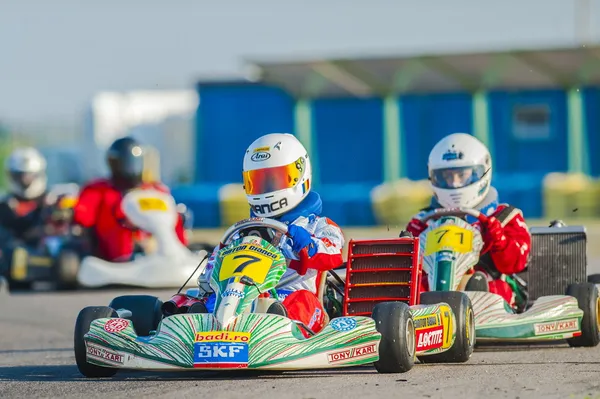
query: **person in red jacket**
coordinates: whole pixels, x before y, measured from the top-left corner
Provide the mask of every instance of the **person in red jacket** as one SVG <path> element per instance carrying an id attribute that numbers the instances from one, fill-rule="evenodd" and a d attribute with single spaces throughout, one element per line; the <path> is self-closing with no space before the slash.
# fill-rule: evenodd
<path id="1" fill-rule="evenodd" d="M 82 189 L 77 203 L 74 209 L 74 222 L 87 229 L 90 234 L 91 250 L 92 255 L 114 262 L 131 260 L 136 247 L 136 243 L 147 238 L 148 234 L 137 229 L 129 223 L 121 209 L 121 200 L 129 190 L 149 188 L 156 189 L 166 193 L 170 192 L 166 186 L 158 182 L 143 182 L 144 158 L 145 152 L 142 145 L 132 138 L 125 137 L 116 140 L 107 151 L 107 160 L 110 171 L 110 178 L 103 178 L 91 182 Z M 187 245 L 181 216 L 176 227 L 176 232 L 181 242 Z"/>
<path id="2" fill-rule="evenodd" d="M 507 282 L 507 277 L 523 271 L 528 263 L 531 241 L 531 237 L 521 210 L 507 204 L 499 204 L 497 190 L 491 186 L 492 170 L 491 156 L 486 146 L 473 136 L 462 133 L 455 133 L 444 138 L 433 147 L 428 162 L 429 177 L 434 193 L 430 206 L 417 215 L 408 223 L 407 230 L 414 236 L 418 236 L 428 226 L 419 219 L 424 213 L 437 208 L 467 208 L 479 210 L 485 217 L 475 220 L 470 216 L 466 219 L 479 228 L 482 234 L 484 244 L 476 271 L 472 278 L 487 280 L 489 292 L 501 295 L 511 306 L 515 306 L 516 292 L 514 285 Z M 426 277 L 422 283 L 422 290 L 428 290 Z"/>

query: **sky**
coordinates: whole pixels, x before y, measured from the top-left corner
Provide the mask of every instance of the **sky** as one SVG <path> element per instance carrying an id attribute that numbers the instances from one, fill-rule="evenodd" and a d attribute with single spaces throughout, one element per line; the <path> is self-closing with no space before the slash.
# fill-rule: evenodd
<path id="1" fill-rule="evenodd" d="M 54 120 L 74 123 L 82 119 L 84 110 L 95 93 L 105 90 L 170 89 L 193 88 L 196 81 L 201 79 L 243 76 L 245 59 L 285 59 L 340 56 L 391 55 L 573 45 L 579 40 L 578 27 L 586 27 L 585 23 L 575 23 L 575 4 L 588 2 L 590 6 L 584 17 L 590 28 L 587 35 L 600 42 L 600 0 L 295 0 L 105 0 L 101 1 L 63 0 L 0 0 L 0 120 L 23 123 L 35 121 Z"/>

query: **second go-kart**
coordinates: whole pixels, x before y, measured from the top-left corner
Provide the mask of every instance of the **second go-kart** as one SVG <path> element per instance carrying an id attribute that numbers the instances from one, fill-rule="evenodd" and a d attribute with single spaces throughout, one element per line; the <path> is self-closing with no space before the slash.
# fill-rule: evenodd
<path id="1" fill-rule="evenodd" d="M 350 316 L 333 318 L 321 331 L 315 333 L 308 326 L 271 310 L 275 300 L 264 296 L 268 293 L 276 297 L 275 290 L 287 270 L 286 260 L 278 247 L 281 237 L 287 234 L 287 225 L 271 219 L 254 218 L 239 222 L 226 231 L 211 274 L 210 284 L 216 295 L 215 309 L 209 313 L 202 299 L 186 294 L 178 294 L 165 303 L 152 296 L 124 296 L 116 298 L 107 306 L 86 307 L 80 312 L 75 327 L 75 356 L 80 373 L 88 377 L 109 377 L 121 369 L 174 370 L 230 370 L 251 369 L 292 370 L 347 367 L 374 363 L 377 370 L 384 373 L 406 372 L 413 367 L 416 347 L 415 322 L 435 324 L 441 317 L 452 318 L 452 312 L 443 305 L 437 305 L 438 312 L 427 314 L 425 306 L 414 314 L 404 302 L 380 302 L 368 316 Z M 440 340 L 442 334 L 431 334 L 430 340 Z"/>
<path id="2" fill-rule="evenodd" d="M 574 262 L 564 255 L 580 249 L 585 259 L 585 248 L 573 248 L 572 244 L 581 245 L 576 230 L 559 227 L 542 228 L 538 238 L 533 230 L 532 259 L 529 263 L 530 283 L 542 287 L 543 295 L 530 298 L 527 289 L 527 282 L 515 275 L 504 277 L 516 293 L 517 306 L 513 309 L 501 296 L 487 291 L 487 282 L 484 274 L 474 273 L 474 267 L 479 264 L 485 266 L 479 256 L 483 243 L 480 231 L 463 219 L 468 215 L 483 221 L 487 217 L 474 209 L 441 209 L 430 211 L 421 217 L 422 222 L 429 222 L 429 227 L 418 237 L 423 269 L 427 273 L 429 286 L 432 291 L 453 291 L 464 290 L 470 298 L 474 308 L 477 342 L 494 342 L 498 341 L 525 342 L 566 340 L 571 347 L 596 346 L 600 341 L 600 301 L 596 285 L 586 282 L 585 275 L 577 277 L 566 269 L 576 269 L 577 258 Z M 545 269 L 546 281 L 531 279 L 537 267 Z M 536 256 L 545 256 L 560 259 L 557 263 L 544 261 L 542 265 L 534 261 Z M 572 246 L 565 249 L 564 244 Z M 495 272 L 489 267 L 489 273 Z"/>
<path id="3" fill-rule="evenodd" d="M 83 257 L 77 277 L 77 281 L 80 286 L 94 288 L 106 286 L 120 285 L 149 288 L 166 288 L 177 287 L 197 269 L 196 274 L 203 270 L 196 268 L 207 251 L 193 251 L 180 242 L 175 232 L 175 227 L 179 214 L 177 210 L 175 201 L 171 195 L 154 189 L 131 190 L 125 195 L 121 203 L 122 210 L 130 223 L 144 231 L 150 233 L 156 242 L 155 252 L 136 255 L 133 260 L 125 262 L 111 262 L 92 256 Z M 195 279 L 190 279 L 190 284 L 194 284 Z"/>
<path id="4" fill-rule="evenodd" d="M 33 236 L 22 240 L 17 240 L 12 237 L 3 237 L 4 241 L 2 246 L 1 257 L 0 275 L 4 275 L 8 282 L 9 291 L 15 290 L 30 289 L 35 282 L 46 282 L 53 283 L 57 289 L 71 289 L 77 285 L 76 278 L 79 267 L 79 257 L 75 247 L 75 240 L 71 223 L 72 210 L 76 200 L 78 187 L 74 185 L 57 185 L 51 189 L 47 196 L 52 205 L 45 205 L 42 211 L 40 225 L 36 230 L 31 232 Z"/>

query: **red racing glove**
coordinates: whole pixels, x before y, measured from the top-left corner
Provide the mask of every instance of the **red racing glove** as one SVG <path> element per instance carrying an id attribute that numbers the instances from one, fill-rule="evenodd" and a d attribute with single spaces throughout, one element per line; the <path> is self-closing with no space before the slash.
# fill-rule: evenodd
<path id="1" fill-rule="evenodd" d="M 504 228 L 498 219 L 494 217 L 489 217 L 480 219 L 481 230 L 485 245 L 484 246 L 484 252 L 493 251 L 495 252 L 502 251 L 507 248 L 506 247 L 508 243 L 504 232 Z"/>
<path id="2" fill-rule="evenodd" d="M 409 223 L 407 226 L 407 231 L 408 231 L 415 237 L 419 236 L 428 226 L 427 224 L 416 218 L 413 218 Z"/>

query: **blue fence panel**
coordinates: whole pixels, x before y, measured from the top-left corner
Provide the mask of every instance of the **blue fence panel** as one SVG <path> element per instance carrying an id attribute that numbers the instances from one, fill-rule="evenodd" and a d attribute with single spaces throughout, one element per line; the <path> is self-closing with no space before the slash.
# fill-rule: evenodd
<path id="1" fill-rule="evenodd" d="M 584 103 L 586 119 L 588 145 L 589 151 L 590 171 L 591 175 L 598 177 L 600 174 L 600 88 L 586 88 L 584 91 Z"/>
<path id="2" fill-rule="evenodd" d="M 219 183 L 242 182 L 242 163 L 245 150 L 255 139 L 267 133 L 284 132 L 293 133 L 293 100 L 286 92 L 279 88 L 260 84 L 228 82 L 224 83 L 198 83 L 200 102 L 197 113 L 196 128 L 196 182 Z"/>
<path id="3" fill-rule="evenodd" d="M 313 101 L 313 123 L 316 141 L 315 146 L 320 170 L 314 172 L 319 174 L 321 184 L 351 183 L 378 184 L 383 180 L 383 118 L 382 99 L 376 99 L 335 98 L 336 99 L 321 99 Z"/>
<path id="4" fill-rule="evenodd" d="M 490 115 L 494 148 L 494 167 L 496 172 L 518 173 L 546 173 L 556 171 L 566 171 L 568 167 L 566 93 L 561 90 L 538 90 L 534 91 L 516 91 L 512 92 L 498 91 L 489 93 Z M 529 114 L 521 116 L 521 122 L 517 123 L 516 111 L 529 112 Z M 549 116 L 545 124 L 543 113 L 544 108 L 548 111 Z"/>
<path id="5" fill-rule="evenodd" d="M 405 152 L 400 156 L 405 157 L 406 173 L 408 178 L 418 180 L 427 178 L 427 163 L 429 154 L 434 145 L 441 139 L 450 134 L 460 132 L 472 134 L 472 96 L 467 93 L 447 93 L 443 94 L 413 95 L 405 95 L 400 99 L 404 136 L 403 148 Z"/>

